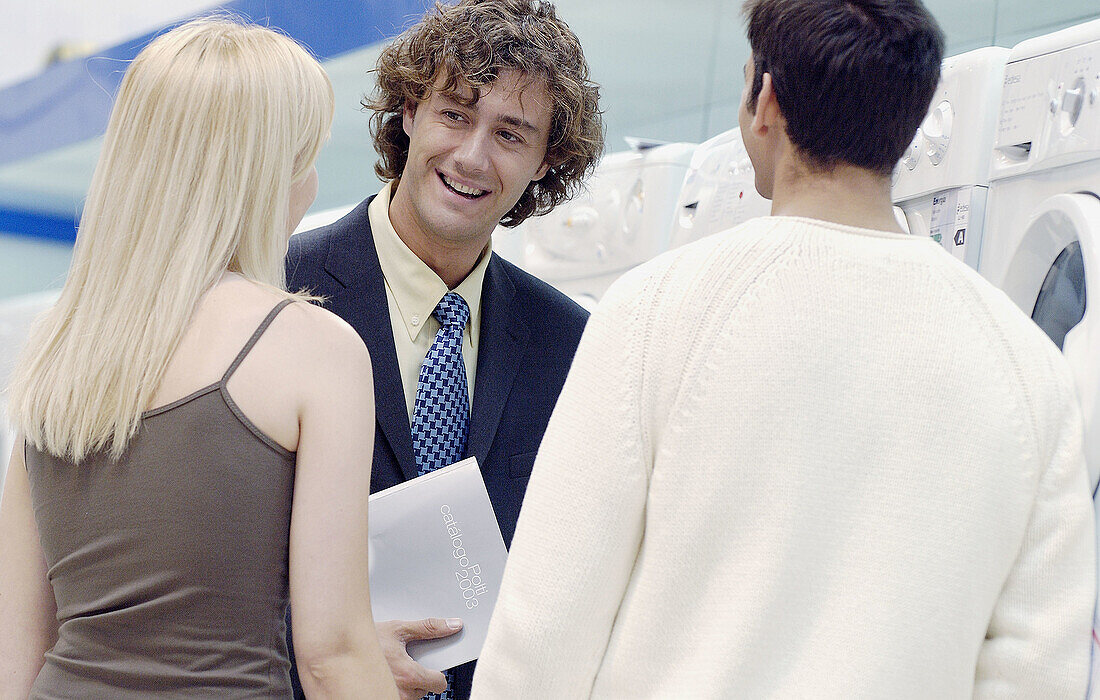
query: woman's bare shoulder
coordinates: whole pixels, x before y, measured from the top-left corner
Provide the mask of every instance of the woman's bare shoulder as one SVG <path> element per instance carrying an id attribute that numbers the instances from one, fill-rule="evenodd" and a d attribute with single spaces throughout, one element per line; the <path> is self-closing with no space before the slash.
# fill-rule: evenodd
<path id="1" fill-rule="evenodd" d="M 342 319 L 318 305 L 304 301 L 295 301 L 279 312 L 267 331 L 294 349 L 304 350 L 311 347 L 348 353 L 365 352 L 365 345 L 354 329 Z M 234 276 L 215 287 L 203 302 L 205 310 L 233 325 L 255 323 L 288 297 L 285 294 L 238 276 Z"/>
<path id="2" fill-rule="evenodd" d="M 337 353 L 342 356 L 353 357 L 362 355 L 365 360 L 367 354 L 367 348 L 356 330 L 344 320 L 335 314 L 314 304 L 306 302 L 294 302 L 282 311 L 281 333 L 299 350 L 329 353 Z"/>
<path id="3" fill-rule="evenodd" d="M 350 325 L 330 311 L 305 301 L 294 301 L 281 310 L 270 323 L 250 354 L 252 363 L 264 365 L 267 369 L 280 372 L 289 380 L 298 377 L 309 381 L 330 373 L 355 373 L 370 368 L 369 356 L 363 340 Z M 286 294 L 235 275 L 217 286 L 203 299 L 195 320 L 206 329 L 196 337 L 221 338 L 235 347 L 241 347 L 250 335 L 276 306 L 287 298 Z"/>

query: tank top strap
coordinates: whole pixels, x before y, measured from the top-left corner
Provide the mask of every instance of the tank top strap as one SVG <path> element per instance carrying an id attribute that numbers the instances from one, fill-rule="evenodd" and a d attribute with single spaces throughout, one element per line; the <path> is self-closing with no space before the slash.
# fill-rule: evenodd
<path id="1" fill-rule="evenodd" d="M 223 376 L 220 383 L 224 385 L 239 366 L 256 343 L 278 314 L 287 306 L 296 300 L 291 299 L 285 299 L 277 304 L 266 316 L 256 329 L 250 338 L 238 354 Z"/>

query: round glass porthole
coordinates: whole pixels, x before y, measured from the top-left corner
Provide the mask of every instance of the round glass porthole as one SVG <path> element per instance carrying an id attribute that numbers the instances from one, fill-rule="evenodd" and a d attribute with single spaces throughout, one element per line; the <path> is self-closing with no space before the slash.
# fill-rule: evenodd
<path id="1" fill-rule="evenodd" d="M 1083 258 L 1080 241 L 1073 241 L 1062 250 L 1055 260 L 1044 280 L 1035 304 L 1032 318 L 1061 350 L 1067 333 L 1083 319 L 1086 303 L 1086 289 Z"/>

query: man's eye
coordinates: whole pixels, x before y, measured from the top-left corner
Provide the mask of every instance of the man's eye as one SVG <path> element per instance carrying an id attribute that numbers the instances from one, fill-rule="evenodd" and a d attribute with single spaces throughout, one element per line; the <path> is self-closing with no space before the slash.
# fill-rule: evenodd
<path id="1" fill-rule="evenodd" d="M 507 131 L 500 131 L 499 134 L 504 140 L 510 143 L 518 143 L 520 140 L 517 135 Z"/>
<path id="2" fill-rule="evenodd" d="M 451 121 L 461 121 L 463 116 L 456 112 L 448 110 L 443 111 L 444 116 Z"/>

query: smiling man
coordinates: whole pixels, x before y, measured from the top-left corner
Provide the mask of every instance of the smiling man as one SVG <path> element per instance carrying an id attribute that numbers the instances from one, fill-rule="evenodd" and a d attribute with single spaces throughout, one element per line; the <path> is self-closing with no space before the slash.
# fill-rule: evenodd
<path id="1" fill-rule="evenodd" d="M 464 0 L 453 5 L 440 5 L 381 54 L 377 67 L 378 89 L 363 105 L 372 110 L 374 144 L 381 157 L 374 170 L 387 185 L 335 224 L 291 238 L 287 261 L 288 287 L 309 289 L 360 332 L 370 351 L 374 369 L 377 425 L 371 490 L 384 489 L 470 455 L 477 457 L 506 544 L 510 544 L 534 457 L 585 325 L 587 313 L 557 291 L 493 254 L 490 237 L 498 224 L 513 226 L 568 199 L 593 167 L 604 145 L 597 88 L 591 81 L 579 41 L 548 2 L 524 0 Z M 446 677 L 417 664 L 406 654 L 406 642 L 454 634 L 457 620 L 379 621 L 383 645 L 403 698 L 415 698 L 430 690 L 452 698 L 467 698 L 474 664 L 461 665 Z"/>
<path id="2" fill-rule="evenodd" d="M 391 195 L 389 218 L 402 241 L 451 288 L 458 285 L 485 255 L 490 235 L 528 188 L 536 185 L 548 173 L 547 143 L 552 121 L 551 99 L 544 80 L 530 77 L 515 69 L 505 69 L 475 102 L 472 86 L 459 84 L 452 92 L 444 92 L 441 84 L 419 103 L 405 103 L 402 115 L 403 132 L 408 136 L 409 147 L 398 190 Z"/>

